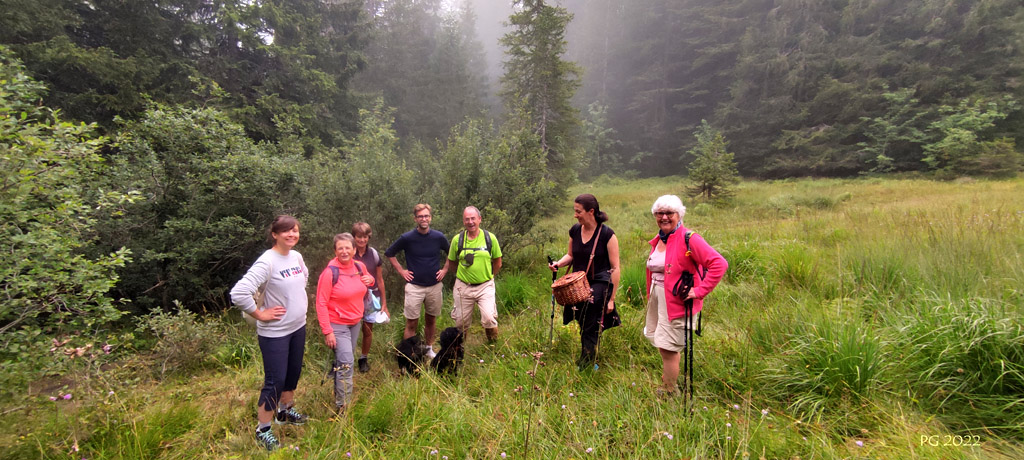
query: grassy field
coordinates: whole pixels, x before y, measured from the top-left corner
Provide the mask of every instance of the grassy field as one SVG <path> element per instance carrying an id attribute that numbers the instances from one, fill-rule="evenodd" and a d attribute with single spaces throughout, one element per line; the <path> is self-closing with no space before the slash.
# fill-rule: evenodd
<path id="1" fill-rule="evenodd" d="M 598 370 L 579 372 L 573 364 L 579 348 L 577 327 L 555 325 L 553 342 L 547 342 L 551 312 L 545 256 L 565 252 L 572 203 L 527 236 L 531 246 L 506 255 L 506 269 L 499 277 L 501 340 L 486 346 L 478 323 L 471 331 L 463 373 L 451 380 L 426 373 L 417 379 L 398 376 L 387 350 L 401 335 L 401 319 L 378 330 L 371 373 L 356 375 L 356 403 L 341 419 L 331 419 L 331 383 L 320 384 L 328 357 L 311 315 L 305 372 L 297 393 L 300 409 L 316 419 L 303 427 L 274 428 L 286 447 L 270 455 L 258 451 L 252 438 L 255 399 L 263 376 L 254 336 L 232 312 L 181 332 L 186 339 L 209 339 L 211 352 L 182 357 L 127 356 L 122 366 L 70 376 L 5 404 L 0 438 L 1 458 L 408 458 L 437 459 L 555 458 L 892 459 L 1024 458 L 1024 180 L 992 182 L 872 179 L 745 182 L 727 206 L 687 201 L 686 226 L 701 233 L 731 264 L 725 280 L 706 301 L 705 330 L 696 347 L 695 401 L 689 414 L 678 399 L 660 400 L 653 391 L 660 382 L 660 357 L 642 336 L 644 269 L 648 240 L 656 230 L 649 207 L 657 195 L 683 192 L 681 180 L 611 180 L 577 186 L 571 193 L 595 193 L 620 239 L 624 271 L 618 303 L 624 326 L 608 331 L 602 338 Z M 176 359 L 189 365 L 161 372 Z M 439 326 L 452 324 L 445 312 Z"/>

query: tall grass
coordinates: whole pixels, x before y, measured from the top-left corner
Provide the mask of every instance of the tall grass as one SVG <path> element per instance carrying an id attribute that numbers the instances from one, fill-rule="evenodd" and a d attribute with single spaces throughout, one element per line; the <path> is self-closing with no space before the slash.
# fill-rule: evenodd
<path id="1" fill-rule="evenodd" d="M 681 458 L 1024 458 L 1024 333 L 1020 321 L 1024 308 L 1024 181 L 957 183 L 885 179 L 743 182 L 728 204 L 684 200 L 690 210 L 684 221 L 731 261 L 729 274 L 705 303 L 704 334 L 695 344 L 695 402 L 688 412 L 679 399 L 659 400 L 652 390 L 660 383 L 661 357 L 641 334 L 645 309 L 644 265 L 656 227 L 649 211 L 655 197 L 669 192 L 683 196 L 684 181 L 674 178 L 582 184 L 569 193 L 595 193 L 621 243 L 621 284 L 617 302 L 624 324 L 602 335 L 598 369 L 580 372 L 573 365 L 580 348 L 577 325 L 562 326 L 559 306 L 552 326 L 545 255 L 564 255 L 571 218 L 571 199 L 558 214 L 541 222 L 522 239 L 531 246 L 508 251 L 498 285 L 501 336 L 496 344 L 486 345 L 478 323 L 469 330 L 464 367 L 457 377 L 443 378 L 424 370 L 419 378 L 399 377 L 390 353 L 402 334 L 402 316 L 375 330 L 371 372 L 355 376 L 356 400 L 344 416 L 332 417 L 330 384 L 320 385 L 328 354 L 311 315 L 304 375 L 298 389 L 298 406 L 315 419 L 304 427 L 275 428 L 286 447 L 272 458 L 489 458 Z M 156 381 L 152 369 L 159 355 L 140 355 L 139 363 L 82 385 L 72 376 L 55 389 L 28 395 L 4 409 L 20 421 L 0 428 L 0 458 L 67 458 L 76 442 L 82 458 L 261 458 L 252 440 L 255 401 L 263 375 L 253 333 L 231 316 L 222 319 L 219 341 L 196 366 L 177 366 L 174 378 Z M 921 435 L 980 435 L 982 447 L 936 447 L 921 443 Z M 389 289 L 393 314 L 401 310 L 400 288 Z M 76 393 L 72 401 L 49 401 L 59 388 Z M 448 299 L 438 327 L 450 326 Z"/>
<path id="2" fill-rule="evenodd" d="M 913 313 L 895 313 L 888 319 L 897 339 L 895 349 L 900 350 L 907 380 L 912 390 L 924 406 L 939 413 L 949 424 L 968 429 L 986 428 L 1000 432 L 1009 432 L 1017 437 L 1024 433 L 1024 328 L 1016 312 L 1005 304 L 967 299 L 957 301 L 933 295 L 921 311 Z"/>

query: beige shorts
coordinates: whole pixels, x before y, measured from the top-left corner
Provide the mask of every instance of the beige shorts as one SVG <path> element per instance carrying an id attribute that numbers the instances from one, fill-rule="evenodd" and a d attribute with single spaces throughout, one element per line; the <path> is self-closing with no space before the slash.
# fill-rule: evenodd
<path id="1" fill-rule="evenodd" d="M 425 306 L 427 315 L 436 317 L 440 315 L 443 298 L 443 283 L 438 282 L 432 286 L 421 286 L 410 283 L 405 284 L 404 318 L 412 320 L 419 319 L 423 307 Z"/>
<path id="2" fill-rule="evenodd" d="M 645 336 L 655 347 L 673 352 L 679 352 L 685 348 L 687 327 L 695 329 L 699 321 L 700 315 L 699 311 L 688 323 L 686 316 L 669 321 L 668 317 L 664 286 L 654 285 L 650 294 L 647 306 L 645 326 L 643 332 Z"/>
<path id="3" fill-rule="evenodd" d="M 484 328 L 492 328 L 497 327 L 497 317 L 495 293 L 495 284 L 493 279 L 478 285 L 470 285 L 456 278 L 453 291 L 453 307 L 451 315 L 456 327 L 463 330 L 468 329 L 472 320 L 474 304 L 480 307 L 481 323 Z"/>

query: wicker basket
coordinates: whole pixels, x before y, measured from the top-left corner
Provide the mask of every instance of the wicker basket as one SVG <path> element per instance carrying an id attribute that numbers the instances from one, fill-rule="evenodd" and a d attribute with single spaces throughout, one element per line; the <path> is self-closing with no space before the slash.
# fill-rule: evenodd
<path id="1" fill-rule="evenodd" d="M 589 300 L 592 295 L 591 289 L 586 277 L 586 272 L 580 271 L 575 271 L 567 274 L 557 279 L 552 285 L 553 294 L 559 305 L 565 306 L 572 305 Z"/>

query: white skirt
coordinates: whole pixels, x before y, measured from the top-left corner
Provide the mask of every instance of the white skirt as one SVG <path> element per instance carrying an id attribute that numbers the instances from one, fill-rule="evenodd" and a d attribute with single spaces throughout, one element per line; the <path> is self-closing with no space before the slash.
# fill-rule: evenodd
<path id="1" fill-rule="evenodd" d="M 655 284 L 652 287 L 647 306 L 645 326 L 643 331 L 644 335 L 655 347 L 673 352 L 680 352 L 686 348 L 687 327 L 695 329 L 700 317 L 699 311 L 692 319 L 684 316 L 671 321 L 668 318 L 664 286 Z"/>

